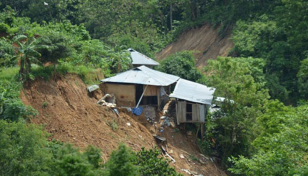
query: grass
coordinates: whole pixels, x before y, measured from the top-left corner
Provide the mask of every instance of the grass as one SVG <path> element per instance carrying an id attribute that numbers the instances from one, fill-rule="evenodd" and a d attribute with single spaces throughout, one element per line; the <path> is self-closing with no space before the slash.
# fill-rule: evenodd
<path id="1" fill-rule="evenodd" d="M 45 100 L 42 104 L 43 109 L 44 108 L 48 107 L 48 102 L 45 102 Z"/>
<path id="2" fill-rule="evenodd" d="M 17 78 L 19 70 L 19 67 L 14 67 L 4 68 L 2 67 L 0 71 L 0 80 L 12 80 L 12 78 Z"/>
<path id="3" fill-rule="evenodd" d="M 113 131 L 116 131 L 118 128 L 118 126 L 116 122 L 114 121 L 116 120 L 113 120 L 106 123 L 111 127 Z"/>
<path id="4" fill-rule="evenodd" d="M 189 156 L 192 161 L 199 161 L 199 160 L 194 154 L 190 154 L 190 156 Z"/>
<path id="5" fill-rule="evenodd" d="M 0 92 L 6 92 L 4 96 L 8 99 L 20 99 L 20 91 L 22 83 L 18 81 L 18 75 L 19 69 L 18 67 L 14 67 L 4 68 L 2 67 L 0 71 Z"/>
<path id="6" fill-rule="evenodd" d="M 76 66 L 66 62 L 64 62 L 62 63 L 57 65 L 56 68 L 56 73 L 64 76 L 69 73 L 73 73 L 78 75 L 82 80 L 85 84 L 91 84 L 96 83 L 99 81 L 97 77 L 97 75 L 95 69 L 84 66 L 85 65 Z M 32 69 L 31 73 L 35 78 L 40 77 L 46 79 L 44 80 L 49 80 L 52 76 L 54 73 L 54 67 L 52 64 L 51 66 L 43 67 L 37 67 Z"/>

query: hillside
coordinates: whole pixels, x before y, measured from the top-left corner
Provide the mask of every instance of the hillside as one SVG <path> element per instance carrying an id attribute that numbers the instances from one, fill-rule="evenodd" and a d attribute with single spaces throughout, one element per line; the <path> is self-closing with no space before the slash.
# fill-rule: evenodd
<path id="1" fill-rule="evenodd" d="M 172 43 L 167 46 L 161 51 L 155 55 L 157 60 L 161 60 L 179 51 L 187 50 L 192 51 L 196 51 L 195 55 L 196 66 L 200 68 L 206 65 L 206 61 L 209 59 L 215 59 L 219 56 L 227 56 L 230 50 L 234 46 L 230 39 L 231 35 L 231 31 L 229 30 L 225 37 L 221 37 L 218 33 L 219 27 L 213 30 L 213 26 L 209 24 L 206 24 L 201 27 L 189 30 L 183 33 L 179 36 L 178 40 Z"/>
<path id="2" fill-rule="evenodd" d="M 145 120 L 142 116 L 138 117 L 121 110 L 118 117 L 110 108 L 100 106 L 96 104 L 98 98 L 101 98 L 102 94 L 98 91 L 92 98 L 88 96 L 85 84 L 75 75 L 71 74 L 64 77 L 58 77 L 54 80 L 46 81 L 39 79 L 26 83 L 23 91 L 21 91 L 21 97 L 24 104 L 33 106 L 40 114 L 31 120 L 35 124 L 42 124 L 45 130 L 51 133 L 50 139 L 53 138 L 65 142 L 69 142 L 82 149 L 86 147 L 90 144 L 102 149 L 103 153 L 103 160 L 106 162 L 112 150 L 116 149 L 119 143 L 125 143 L 135 151 L 140 150 L 142 146 L 147 149 L 152 148 L 157 145 L 152 135 L 156 133 L 153 126 Z M 163 133 L 159 133 L 160 136 L 166 137 L 168 144 L 168 152 L 176 161 L 173 165 L 178 172 L 185 174 L 181 169 L 186 169 L 199 174 L 208 175 L 225 175 L 215 164 L 211 162 L 209 158 L 201 156 L 192 136 L 188 137 L 183 131 L 178 131 L 168 126 Z M 180 158 L 181 154 L 186 158 Z"/>

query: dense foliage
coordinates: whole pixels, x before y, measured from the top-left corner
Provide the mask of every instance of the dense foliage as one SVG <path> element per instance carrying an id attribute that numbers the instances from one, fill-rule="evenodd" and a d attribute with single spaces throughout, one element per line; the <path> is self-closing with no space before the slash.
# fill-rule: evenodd
<path id="1" fill-rule="evenodd" d="M 47 141 L 48 134 L 36 126 L 18 122 L 13 122 L 11 123 L 0 119 L 0 148 L 0 175 L 94 175 L 151 175 L 155 174 L 162 175 L 177 175 L 174 169 L 169 167 L 169 163 L 164 159 L 159 157 L 159 152 L 157 151 L 143 149 L 137 153 L 131 151 L 131 149 L 122 144 L 118 149 L 112 152 L 108 161 L 103 165 L 101 157 L 102 154 L 100 149 L 90 146 L 82 153 L 76 148 L 69 144 L 65 144 L 54 140 L 50 141 Z"/>
<path id="2" fill-rule="evenodd" d="M 232 155 L 236 156 L 240 154 L 246 156 L 248 156 L 250 152 L 250 144 L 253 137 L 253 128 L 251 128 L 255 122 L 257 117 L 262 114 L 264 108 L 264 104 L 269 97 L 267 90 L 262 87 L 262 82 L 257 82 L 254 77 L 258 78 L 262 81 L 262 75 L 260 69 L 257 64 L 253 65 L 254 62 L 258 63 L 258 60 L 251 58 L 246 58 L 243 63 L 243 58 L 235 58 L 235 59 L 219 57 L 217 60 L 210 60 L 205 70 L 208 77 L 208 85 L 216 87 L 215 96 L 224 97 L 225 99 L 220 111 L 209 117 L 207 127 L 207 137 L 205 142 L 211 145 L 204 145 L 204 151 L 214 149 L 222 159 L 223 164 L 226 165 L 228 157 Z M 213 140 L 215 141 L 215 144 L 211 144 Z"/>
<path id="3" fill-rule="evenodd" d="M 140 168 L 140 171 L 141 175 L 148 176 L 152 175 L 169 176 L 174 176 L 178 175 L 175 170 L 174 168 L 168 167 L 169 163 L 170 162 L 166 159 L 163 159 L 160 155 L 161 152 L 156 148 L 148 150 L 147 150 L 143 148 L 135 155 L 137 156 L 136 163 Z"/>
<path id="4" fill-rule="evenodd" d="M 176 75 L 184 79 L 187 79 L 193 81 L 202 81 L 203 76 L 201 72 L 195 67 L 195 61 L 193 55 L 190 51 L 181 51 L 183 52 L 178 52 L 168 57 L 161 62 L 159 67 L 157 68 L 161 71 L 169 74 Z"/>
<path id="5" fill-rule="evenodd" d="M 296 108 L 287 107 L 278 101 L 274 101 L 267 104 L 266 112 L 262 116 L 258 117 L 256 122 L 257 138 L 251 143 L 255 149 L 250 159 L 242 156 L 230 159 L 235 165 L 230 171 L 237 174 L 252 175 L 308 175 L 307 153 L 308 145 L 307 143 L 308 139 L 308 131 L 307 127 L 308 123 L 307 116 L 308 105 L 303 105 Z"/>
<path id="6" fill-rule="evenodd" d="M 304 30 L 308 24 L 307 20 L 302 14 L 307 13 L 308 7 L 308 3 L 300 0 L 293 1 L 283 1 L 277 5 L 271 13 L 265 13 L 253 20 L 249 21 L 237 21 L 235 29 L 233 33 L 233 38 L 235 45 L 232 55 L 236 55 L 244 57 L 250 56 L 254 57 L 263 58 L 266 62 L 264 69 L 266 76 L 267 87 L 270 91 L 271 98 L 277 98 L 287 104 L 295 104 L 300 99 L 307 96 L 303 90 L 299 82 L 303 82 L 303 77 L 297 80 L 296 76 L 300 67 L 301 61 L 307 58 L 307 37 L 305 34 Z"/>

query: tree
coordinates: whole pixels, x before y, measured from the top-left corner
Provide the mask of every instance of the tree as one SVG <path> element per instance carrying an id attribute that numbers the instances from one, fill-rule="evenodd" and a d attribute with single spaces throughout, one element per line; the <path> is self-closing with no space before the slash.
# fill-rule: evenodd
<path id="1" fill-rule="evenodd" d="M 301 61 L 301 63 L 300 68 L 297 74 L 299 86 L 299 90 L 300 98 L 305 99 L 303 100 L 307 100 L 308 96 L 308 58 Z"/>
<path id="2" fill-rule="evenodd" d="M 36 39 L 33 37 L 28 38 L 27 36 L 23 35 L 19 35 L 15 37 L 14 37 L 13 41 L 15 41 L 18 46 L 18 47 L 15 48 L 18 50 L 18 54 L 20 61 L 20 72 L 19 70 L 20 77 L 23 81 L 24 79 L 25 78 L 30 78 L 31 64 L 33 63 L 40 64 L 39 59 L 39 58 L 41 55 L 37 50 Z"/>
<path id="3" fill-rule="evenodd" d="M 129 176 L 140 175 L 138 167 L 134 165 L 134 163 L 136 159 L 136 155 L 128 148 L 123 144 L 120 144 L 117 150 L 113 151 L 111 154 L 109 159 L 105 165 L 105 168 L 109 176 L 118 176 L 125 175 Z"/>
<path id="4" fill-rule="evenodd" d="M 136 165 L 140 166 L 140 169 L 141 175 L 145 176 L 156 175 L 165 176 L 174 175 L 174 176 L 178 175 L 175 170 L 175 169 L 170 167 L 169 165 L 169 161 L 160 156 L 160 154 L 161 152 L 155 148 L 155 149 L 146 150 L 143 148 L 135 155 L 137 156 Z"/>
<path id="5" fill-rule="evenodd" d="M 29 124 L 21 123 L 9 123 L 3 120 L 0 120 L 0 149 L 0 175 L 48 175 L 49 170 L 50 172 L 49 162 L 52 157 L 51 153 L 49 152 L 48 148 L 44 147 L 47 141 L 46 138 L 46 134 L 38 128 L 33 125 Z"/>
<path id="6" fill-rule="evenodd" d="M 90 164 L 92 164 L 92 166 L 96 169 L 100 168 L 101 166 L 102 159 L 101 158 L 102 154 L 101 153 L 101 149 L 95 148 L 94 146 L 90 145 L 86 148 L 86 152 L 85 150 L 84 154 L 87 158 Z"/>
<path id="7" fill-rule="evenodd" d="M 247 157 L 241 156 L 237 158 L 235 157 L 230 158 L 230 161 L 234 163 L 234 167 L 229 169 L 233 174 L 254 175 L 308 175 L 307 152 L 308 146 L 307 142 L 308 138 L 307 134 L 308 132 L 308 127 L 307 115 L 308 105 L 303 105 L 297 108 L 287 107 L 278 101 L 272 101 L 266 105 L 267 107 L 265 114 L 258 118 L 256 127 L 258 130 L 258 137 L 252 142 L 255 149 L 251 157 Z"/>
<path id="8" fill-rule="evenodd" d="M 47 33 L 39 39 L 39 44 L 47 47 L 41 48 L 39 50 L 42 55 L 42 61 L 45 63 L 49 62 L 53 63 L 57 63 L 58 58 L 59 59 L 63 59 L 70 55 L 71 55 L 72 50 L 70 40 L 68 36 L 66 36 L 63 34 L 56 31 L 49 31 L 51 32 Z"/>
<path id="9" fill-rule="evenodd" d="M 263 106 L 269 97 L 267 90 L 262 88 L 259 83 L 256 83 L 252 74 L 250 62 L 240 62 L 235 59 L 231 58 L 218 57 L 217 60 L 212 60 L 208 61 L 208 65 L 205 69 L 206 75 L 208 75 L 207 85 L 216 87 L 215 96 L 223 97 L 226 99 L 223 103 L 219 114 L 215 114 L 209 118 L 207 133 L 212 136 L 212 140 L 216 141 L 214 148 L 222 159 L 222 163 L 224 166 L 231 164 L 226 161 L 231 155 L 236 156 L 241 155 L 248 156 L 251 148 L 250 144 L 253 137 L 253 129 L 251 128 L 255 122 L 256 118 L 261 114 L 264 108 Z M 210 140 L 209 138 L 205 140 Z"/>
<path id="10" fill-rule="evenodd" d="M 174 54 L 161 61 L 160 65 L 157 70 L 159 70 L 166 73 L 176 75 L 182 78 L 187 79 L 191 81 L 196 81 L 201 80 L 203 76 L 202 75 L 200 71 L 195 67 L 195 63 L 194 58 L 192 53 L 188 51 L 182 51 Z"/>
<path id="11" fill-rule="evenodd" d="M 290 70 L 297 61 L 290 58 L 291 57 L 290 52 L 290 45 L 286 41 L 286 33 L 285 29 L 277 25 L 276 21 L 269 20 L 269 16 L 263 15 L 256 21 L 251 22 L 239 21 L 236 23 L 236 27 L 233 33 L 233 41 L 235 42 L 235 46 L 231 55 L 246 57 L 262 58 L 265 62 L 264 69 L 266 80 L 266 85 L 272 98 L 276 98 L 282 101 L 287 102 L 289 101 L 289 93 L 292 91 L 287 91 L 293 89 L 296 83 L 296 80 L 290 78 L 295 76 L 296 72 Z"/>

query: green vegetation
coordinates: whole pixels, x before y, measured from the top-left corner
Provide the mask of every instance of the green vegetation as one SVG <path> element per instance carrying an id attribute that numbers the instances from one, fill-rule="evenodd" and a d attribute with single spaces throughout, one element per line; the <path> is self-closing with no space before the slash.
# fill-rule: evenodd
<path id="1" fill-rule="evenodd" d="M 45 102 L 45 100 L 42 104 L 43 109 L 44 108 L 48 107 L 48 102 Z"/>
<path id="2" fill-rule="evenodd" d="M 261 86 L 262 84 L 256 82 L 253 76 L 254 74 L 259 76 L 262 81 L 262 76 L 252 72 L 251 70 L 256 70 L 260 69 L 249 62 L 249 58 L 247 58 L 247 62 L 241 62 L 242 58 L 235 58 L 237 59 L 219 57 L 217 60 L 210 60 L 206 69 L 206 74 L 209 76 L 207 81 L 210 86 L 215 86 L 216 90 L 215 94 L 218 96 L 225 97 L 225 101 L 220 111 L 212 116 L 208 118 L 207 130 L 208 132 L 206 142 L 201 146 L 206 147 L 202 150 L 207 150 L 211 145 L 221 158 L 224 165 L 227 165 L 228 157 L 240 155 L 248 156 L 251 148 L 250 146 L 253 135 L 253 125 L 255 122 L 257 117 L 261 115 L 264 110 L 264 105 L 269 98 L 268 91 Z M 213 139 L 216 141 L 215 144 L 211 144 Z M 252 62 L 253 58 L 250 58 Z"/>
<path id="3" fill-rule="evenodd" d="M 231 157 L 230 161 L 234 162 L 234 167 L 229 169 L 232 173 L 247 175 L 308 175 L 307 154 L 308 145 L 307 143 L 308 137 L 307 135 L 308 131 L 307 127 L 308 123 L 307 118 L 308 106 L 306 105 L 300 106 L 296 108 L 287 107 L 278 101 L 274 101 L 267 104 L 266 113 L 258 118 L 257 119 L 256 127 L 257 131 L 257 138 L 251 143 L 255 149 L 250 158 L 246 158 L 242 156 L 238 158 Z"/>
<path id="4" fill-rule="evenodd" d="M 204 77 L 203 76 L 199 70 L 195 67 L 195 61 L 192 53 L 188 51 L 181 51 L 183 52 L 178 52 L 172 55 L 171 55 L 162 61 L 161 64 L 158 68 L 161 71 L 170 74 L 176 75 L 182 78 L 193 81 L 200 81 Z"/>
<path id="5" fill-rule="evenodd" d="M 179 175 L 178 172 L 177 174 L 174 168 L 172 168 L 168 167 L 170 161 L 161 157 L 160 156 L 160 152 L 157 148 L 148 150 L 146 150 L 143 148 L 138 152 L 137 153 L 137 158 L 136 162 L 137 164 L 140 168 L 141 175 L 162 175 L 166 176 L 173 175 L 171 176 Z"/>
<path id="6" fill-rule="evenodd" d="M 0 77 L 0 120 L 8 120 L 14 122 L 28 120 L 28 119 L 36 116 L 37 112 L 36 110 L 35 110 L 31 107 L 24 105 L 20 99 L 20 91 L 22 87 L 21 83 L 17 82 L 18 76 L 18 72 L 19 68 L 15 68 L 13 67 L 11 68 L 2 68 L 0 71 L 1 72 Z"/>
<path id="7" fill-rule="evenodd" d="M 118 126 L 114 119 L 113 120 L 108 122 L 107 124 L 110 126 L 113 131 L 116 131 L 118 128 Z"/>
<path id="8" fill-rule="evenodd" d="M 120 144 L 117 150 L 111 153 L 109 160 L 106 163 L 106 169 L 108 174 L 106 174 L 111 176 L 116 175 L 126 175 L 130 176 L 139 175 L 139 168 L 133 164 L 136 158 L 136 155 L 128 148 L 125 145 L 121 144 Z"/>
<path id="9" fill-rule="evenodd" d="M 49 142 L 47 140 L 48 134 L 41 129 L 34 125 L 17 122 L 10 123 L 0 119 L 0 138 L 1 136 L 0 145 L 1 148 L 0 153 L 0 175 L 84 175 L 147 175 L 152 173 L 156 173 L 160 175 L 176 175 L 175 169 L 171 168 L 170 169 L 167 161 L 158 157 L 160 153 L 156 150 L 154 154 L 152 149 L 148 151 L 143 149 L 136 154 L 124 145 L 120 145 L 119 148 L 112 153 L 109 160 L 103 165 L 101 157 L 102 154 L 100 149 L 90 146 L 82 153 L 76 148 L 69 144 L 65 144 L 54 140 Z M 150 158 L 152 160 L 144 160 Z M 141 174 L 139 169 L 139 168 L 141 168 Z"/>

